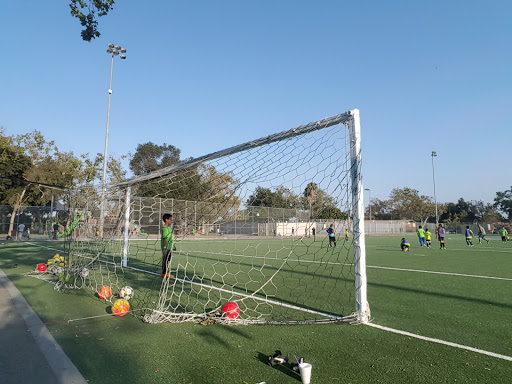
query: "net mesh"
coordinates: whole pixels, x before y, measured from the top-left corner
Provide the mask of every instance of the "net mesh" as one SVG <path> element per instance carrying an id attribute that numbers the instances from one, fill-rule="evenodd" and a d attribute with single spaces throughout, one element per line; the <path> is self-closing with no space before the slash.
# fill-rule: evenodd
<path id="1" fill-rule="evenodd" d="M 293 323 L 341 321 L 354 319 L 354 257 L 351 225 L 352 193 L 349 124 L 350 114 L 342 114 L 196 159 L 189 160 L 106 188 L 105 193 L 97 189 L 75 191 L 69 196 L 76 222 L 69 235 L 70 251 L 64 275 L 58 280 L 57 287 L 62 290 L 84 288 L 97 293 L 103 285 L 111 287 L 113 294 L 105 300 L 112 302 L 124 286 L 132 286 L 134 294 L 130 301 L 132 314 L 148 322 L 187 321 L 234 323 Z M 171 213 L 174 240 L 166 275 L 161 276 L 163 255 L 161 244 L 162 215 Z M 332 224 L 334 238 L 327 233 Z M 223 306 L 230 301 L 231 311 Z"/>

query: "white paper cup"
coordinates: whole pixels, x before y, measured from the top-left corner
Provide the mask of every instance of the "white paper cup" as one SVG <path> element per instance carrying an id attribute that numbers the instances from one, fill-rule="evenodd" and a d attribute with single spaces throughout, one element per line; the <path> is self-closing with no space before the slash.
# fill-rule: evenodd
<path id="1" fill-rule="evenodd" d="M 299 367 L 302 383 L 305 384 L 310 384 L 311 378 L 312 365 L 308 363 L 301 363 L 300 362 Z"/>

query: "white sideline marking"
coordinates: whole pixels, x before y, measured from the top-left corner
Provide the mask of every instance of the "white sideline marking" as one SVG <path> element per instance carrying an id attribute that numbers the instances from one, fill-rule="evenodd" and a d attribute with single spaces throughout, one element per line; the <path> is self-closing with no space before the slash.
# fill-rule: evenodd
<path id="1" fill-rule="evenodd" d="M 440 344 L 449 346 L 474 352 L 497 358 L 509 361 L 512 361 L 512 357 L 496 353 L 483 350 L 476 348 L 463 345 L 439 339 L 427 337 L 415 334 L 408 332 L 387 327 L 376 324 L 370 323 L 366 323 L 365 325 L 380 329 L 386 331 L 407 336 L 415 338 L 422 340 Z"/>
<path id="2" fill-rule="evenodd" d="M 450 272 L 428 271 L 424 270 L 408 269 L 397 268 L 393 267 L 375 266 L 369 266 L 368 264 L 367 268 L 383 269 L 392 270 L 402 271 L 415 272 L 433 274 L 449 275 L 456 276 L 470 277 L 479 278 L 490 279 L 501 280 L 512 281 L 512 278 L 494 277 L 490 276 L 476 275 L 466 274 L 462 274 Z"/>
<path id="3" fill-rule="evenodd" d="M 63 253 L 68 253 L 68 252 L 64 250 L 60 250 L 55 248 L 43 246 L 43 245 L 31 243 L 32 242 L 25 242 L 25 244 L 26 244 L 38 247 L 44 248 L 55 251 Z"/>

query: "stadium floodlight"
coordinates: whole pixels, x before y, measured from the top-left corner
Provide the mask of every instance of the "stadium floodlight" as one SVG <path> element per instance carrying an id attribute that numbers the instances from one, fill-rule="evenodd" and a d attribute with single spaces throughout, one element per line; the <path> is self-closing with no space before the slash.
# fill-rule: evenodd
<path id="1" fill-rule="evenodd" d="M 371 220 L 371 197 L 370 190 L 369 188 L 365 188 L 364 190 L 368 191 L 369 197 L 369 220 Z"/>
<path id="2" fill-rule="evenodd" d="M 439 222 L 438 215 L 438 211 L 436 195 L 435 181 L 434 162 L 434 157 L 437 157 L 437 155 L 436 151 L 432 151 L 432 155 L 431 153 L 432 158 L 432 162 L 433 180 L 434 193 L 435 209 L 436 223 L 436 227 L 438 226 Z"/>
<path id="3" fill-rule="evenodd" d="M 108 108 L 107 112 L 106 133 L 105 138 L 104 157 L 103 166 L 102 183 L 101 204 L 100 227 L 100 235 L 103 236 L 103 231 L 105 211 L 105 195 L 106 175 L 108 155 L 108 140 L 109 132 L 110 110 L 111 103 L 112 85 L 113 64 L 114 60 L 114 56 L 119 55 L 119 51 L 126 53 L 126 49 L 120 46 L 109 43 L 107 51 L 111 56 L 111 62 L 110 79 L 108 93 Z M 127 55 L 121 55 L 121 59 L 125 59 Z"/>

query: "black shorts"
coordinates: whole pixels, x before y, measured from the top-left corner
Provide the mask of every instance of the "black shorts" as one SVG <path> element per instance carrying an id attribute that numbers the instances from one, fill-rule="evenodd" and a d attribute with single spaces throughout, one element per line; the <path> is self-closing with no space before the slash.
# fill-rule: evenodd
<path id="1" fill-rule="evenodd" d="M 444 241 L 444 237 L 438 237 L 438 240 L 441 241 L 439 242 Z"/>

